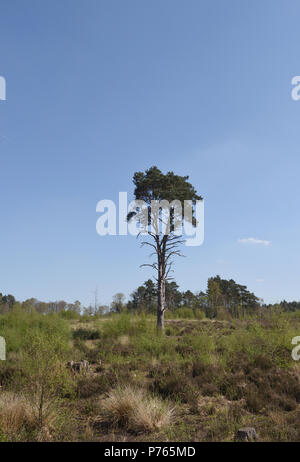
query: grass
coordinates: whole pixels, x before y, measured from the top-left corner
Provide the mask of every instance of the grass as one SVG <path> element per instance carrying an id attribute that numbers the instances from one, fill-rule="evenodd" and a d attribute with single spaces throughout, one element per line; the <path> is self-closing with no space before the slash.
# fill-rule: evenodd
<path id="1" fill-rule="evenodd" d="M 109 423 L 114 427 L 120 426 L 134 433 L 145 433 L 157 431 L 169 426 L 172 423 L 174 415 L 174 409 L 167 403 L 157 397 L 147 395 L 143 389 L 135 388 L 131 386 L 119 387 L 111 391 L 103 402 L 101 408 L 101 412 L 103 420 Z"/>
<path id="2" fill-rule="evenodd" d="M 40 425 L 38 413 L 30 400 L 24 395 L 20 393 L 4 392 L 0 396 L 0 440 L 5 442 L 12 441 L 53 441 L 56 437 L 62 440 L 66 438 L 62 431 L 69 433 L 69 438 L 72 433 L 72 429 L 70 425 L 70 420 L 66 425 L 66 417 L 59 410 L 52 407 L 50 412 L 48 412 L 42 426 Z"/>
<path id="3" fill-rule="evenodd" d="M 107 441 L 111 439 L 126 441 L 233 441 L 236 429 L 246 426 L 254 426 L 261 441 L 300 441 L 300 365 L 291 359 L 292 338 L 300 333 L 300 317 L 293 313 L 260 318 L 230 320 L 211 320 L 189 317 L 186 309 L 182 319 L 166 319 L 166 335 L 157 335 L 154 316 L 124 314 L 107 317 L 63 318 L 57 315 L 45 316 L 17 310 L 0 317 L 0 334 L 6 338 L 8 349 L 7 361 L 0 363 L 0 439 L 4 441 L 41 441 L 76 440 Z M 66 361 L 86 359 L 90 362 L 90 371 L 84 375 L 72 375 L 65 367 Z M 44 413 L 42 421 L 37 417 L 40 400 L 46 388 L 49 411 Z M 38 393 L 38 400 L 32 400 L 32 390 Z"/>
<path id="4" fill-rule="evenodd" d="M 10 392 L 5 392 L 0 394 L 0 428 L 1 440 L 4 440 L 9 437 L 16 438 L 20 435 L 21 436 L 23 429 L 29 430 L 35 428 L 36 419 L 32 411 L 32 408 L 26 399 L 21 395 Z"/>

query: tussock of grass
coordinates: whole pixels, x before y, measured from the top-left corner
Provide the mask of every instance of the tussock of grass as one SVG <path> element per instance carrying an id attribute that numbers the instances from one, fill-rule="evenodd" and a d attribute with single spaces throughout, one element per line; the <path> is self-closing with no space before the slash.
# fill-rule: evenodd
<path id="1" fill-rule="evenodd" d="M 3 391 L 0 395 L 0 441 L 12 442 L 19 441 L 37 441 L 41 442 L 48 441 L 54 441 L 58 438 L 60 441 L 71 439 L 74 430 L 73 426 L 73 422 L 70 415 L 66 417 L 61 408 L 57 407 L 53 407 L 49 401 L 44 402 L 47 411 L 44 415 L 43 423 L 41 424 L 38 410 L 32 401 L 22 394 L 9 391 Z"/>
<path id="2" fill-rule="evenodd" d="M 131 420 L 130 425 L 132 429 L 138 433 L 149 432 L 153 432 L 168 427 L 172 422 L 174 418 L 174 409 L 157 398 L 148 398 L 135 408 Z"/>
<path id="3" fill-rule="evenodd" d="M 101 411 L 103 420 L 116 427 L 119 426 L 135 433 L 142 433 L 158 431 L 170 425 L 174 418 L 174 409 L 168 404 L 158 398 L 147 395 L 143 390 L 134 388 L 130 386 L 126 386 L 117 388 L 111 391 L 103 402 Z"/>
<path id="4" fill-rule="evenodd" d="M 18 440 L 20 436 L 24 434 L 31 435 L 32 439 L 39 441 L 52 440 L 52 434 L 55 429 L 55 427 L 57 416 L 55 412 L 48 412 L 42 427 L 40 425 L 38 415 L 33 405 L 25 396 L 11 392 L 3 392 L 0 396 L 0 431 L 2 439 L 14 441 Z"/>
<path id="5" fill-rule="evenodd" d="M 7 435 L 13 435 L 18 433 L 23 427 L 32 428 L 35 426 L 35 422 L 36 420 L 32 408 L 26 399 L 20 395 L 15 394 L 10 392 L 3 392 L 0 396 L 0 425 L 1 433 Z"/>

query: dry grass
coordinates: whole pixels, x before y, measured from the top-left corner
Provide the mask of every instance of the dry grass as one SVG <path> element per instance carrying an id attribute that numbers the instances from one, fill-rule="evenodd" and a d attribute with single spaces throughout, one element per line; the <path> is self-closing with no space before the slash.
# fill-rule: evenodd
<path id="1" fill-rule="evenodd" d="M 148 398 L 142 403 L 138 406 L 135 409 L 130 422 L 132 429 L 138 433 L 158 431 L 169 426 L 172 422 L 174 417 L 174 409 L 162 401 L 157 398 Z"/>
<path id="2" fill-rule="evenodd" d="M 170 425 L 174 418 L 174 409 L 167 403 L 157 398 L 148 395 L 142 390 L 129 386 L 117 388 L 111 391 L 103 402 L 101 411 L 103 420 L 114 426 L 119 426 L 135 433 L 142 433 L 158 431 Z"/>
<path id="3" fill-rule="evenodd" d="M 52 439 L 52 435 L 55 430 L 57 415 L 53 410 L 49 411 L 45 416 L 44 422 L 42 427 L 40 426 L 37 412 L 32 402 L 29 401 L 25 396 L 8 391 L 0 393 L 0 432 L 4 439 L 13 440 L 18 440 L 19 436 L 23 434 L 32 435 L 33 440 L 42 441 L 48 441 Z"/>
<path id="4" fill-rule="evenodd" d="M 232 403 L 222 396 L 212 397 L 214 396 L 202 396 L 198 398 L 197 404 L 197 408 L 200 415 L 211 415 L 215 414 L 219 412 L 227 412 L 230 404 L 230 403 Z"/>
<path id="5" fill-rule="evenodd" d="M 129 421 L 133 414 L 135 408 L 144 398 L 143 391 L 134 389 L 129 386 L 123 388 L 119 387 L 109 392 L 106 399 L 102 402 L 102 414 L 104 418 L 114 426 L 121 426 L 125 427 L 129 425 Z"/>
<path id="6" fill-rule="evenodd" d="M 125 346 L 129 345 L 130 341 L 129 336 L 127 335 L 123 335 L 118 338 L 118 340 L 119 344 L 123 346 Z"/>
<path id="7" fill-rule="evenodd" d="M 73 346 L 66 359 L 88 359 L 91 365 L 89 374 L 70 376 L 62 360 L 62 377 L 70 378 L 70 382 L 55 382 L 51 394 L 47 393 L 42 424 L 38 419 L 38 406 L 39 400 L 33 391 L 39 386 L 39 375 L 31 376 L 31 368 L 25 369 L 22 359 L 24 347 L 16 343 L 19 349 L 10 352 L 6 363 L 0 364 L 0 441 L 183 441 L 233 441 L 238 428 L 249 426 L 256 429 L 260 441 L 300 441 L 300 364 L 291 361 L 289 345 L 295 329 L 299 330 L 300 324 L 280 327 L 270 323 L 247 320 L 232 323 L 216 321 L 167 321 L 167 336 L 155 336 L 154 320 L 143 327 L 135 316 L 116 316 L 111 320 L 75 323 L 85 329 L 83 335 L 99 331 L 100 339 L 83 340 L 78 337 L 73 340 Z M 46 382 L 51 386 L 55 377 L 53 369 Z M 26 370 L 30 381 L 30 388 L 27 387 Z M 12 322 L 13 329 L 20 323 Z M 44 371 L 48 372 L 49 368 L 47 363 Z M 23 390 L 16 395 L 14 390 Z M 99 358 L 103 364 L 99 368 Z"/>
<path id="8" fill-rule="evenodd" d="M 6 435 L 13 435 L 18 433 L 24 428 L 33 428 L 35 425 L 35 417 L 33 413 L 32 408 L 26 399 L 23 397 L 10 392 L 4 392 L 0 394 L 0 428 L 2 433 Z"/>

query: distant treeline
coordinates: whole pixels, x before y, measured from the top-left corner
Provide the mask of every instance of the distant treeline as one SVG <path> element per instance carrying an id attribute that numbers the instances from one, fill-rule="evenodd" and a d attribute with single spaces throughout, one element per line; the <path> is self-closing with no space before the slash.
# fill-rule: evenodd
<path id="1" fill-rule="evenodd" d="M 8 312 L 14 308 L 21 308 L 27 311 L 35 311 L 40 314 L 61 313 L 67 313 L 74 314 L 79 316 L 84 314 L 89 315 L 101 314 L 110 310 L 108 306 L 101 306 L 97 304 L 93 306 L 84 307 L 78 300 L 73 303 L 68 303 L 62 300 L 53 302 L 44 302 L 39 300 L 35 298 L 31 298 L 21 302 L 16 301 L 15 297 L 11 295 L 4 295 L 0 292 L 0 315 Z"/>
<path id="2" fill-rule="evenodd" d="M 277 304 L 263 304 L 262 307 L 265 308 L 270 308 L 277 309 L 281 311 L 288 312 L 295 312 L 300 309 L 300 302 L 298 301 L 296 301 L 288 302 L 284 300 Z"/>
<path id="3" fill-rule="evenodd" d="M 283 301 L 277 304 L 266 304 L 253 293 L 248 290 L 246 286 L 238 284 L 232 279 L 226 280 L 217 275 L 208 279 L 206 291 L 193 292 L 189 290 L 180 292 L 179 287 L 175 281 L 166 283 L 166 301 L 169 315 L 175 316 L 179 315 L 193 316 L 199 318 L 203 317 L 212 318 L 240 317 L 258 314 L 268 311 L 285 312 L 294 312 L 300 309 L 300 302 L 295 301 L 291 302 Z M 48 302 L 43 302 L 34 298 L 28 299 L 23 302 L 17 302 L 13 295 L 0 295 L 0 314 L 8 312 L 14 307 L 19 307 L 28 311 L 35 311 L 42 314 L 59 313 L 68 317 L 86 315 L 92 316 L 97 315 L 103 315 L 114 312 L 118 313 L 125 312 L 155 314 L 157 309 L 157 289 L 155 284 L 150 278 L 132 293 L 128 302 L 125 302 L 125 295 L 119 292 L 115 295 L 110 306 L 95 304 L 85 307 L 78 300 L 73 303 L 68 303 L 64 301 Z"/>

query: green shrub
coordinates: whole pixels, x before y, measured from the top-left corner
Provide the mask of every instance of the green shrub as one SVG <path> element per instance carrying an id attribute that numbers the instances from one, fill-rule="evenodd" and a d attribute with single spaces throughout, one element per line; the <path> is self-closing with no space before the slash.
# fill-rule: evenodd
<path id="1" fill-rule="evenodd" d="M 68 342 L 70 338 L 70 331 L 68 323 L 60 317 L 54 314 L 47 315 L 47 316 L 33 312 L 29 313 L 23 310 L 19 309 L 0 316 L 0 336 L 4 337 L 6 341 L 6 345 L 7 353 L 21 351 L 24 347 L 27 337 L 32 334 L 50 336 L 55 338 L 56 343 L 64 349 L 67 348 Z"/>
<path id="2" fill-rule="evenodd" d="M 181 308 L 177 308 L 174 312 L 174 318 L 189 319 L 194 319 L 194 312 L 192 308 L 187 307 L 183 307 Z"/>
<path id="3" fill-rule="evenodd" d="M 104 374 L 94 377 L 80 377 L 77 382 L 76 387 L 76 393 L 79 398 L 88 398 L 93 396 L 102 394 L 108 392 L 111 387 L 111 381 L 108 375 Z"/>
<path id="4" fill-rule="evenodd" d="M 197 359 L 202 362 L 207 364 L 211 363 L 214 358 L 215 346 L 215 342 L 213 337 L 204 332 L 198 333 L 192 335 L 188 334 L 185 335 L 180 338 L 180 341 L 176 347 L 176 351 L 181 354 L 185 358 L 190 358 Z"/>
<path id="5" fill-rule="evenodd" d="M 104 323 L 102 330 L 102 334 L 104 338 L 115 339 L 123 335 L 127 335 L 132 334 L 138 330 L 137 326 L 134 325 L 136 319 L 134 316 L 124 313 L 123 314 L 114 316 L 110 319 Z"/>
<path id="6" fill-rule="evenodd" d="M 58 312 L 58 316 L 64 319 L 71 320 L 79 320 L 81 316 L 80 314 L 74 311 L 70 310 L 65 310 Z"/>
<path id="7" fill-rule="evenodd" d="M 97 330 L 80 328 L 73 331 L 73 337 L 74 339 L 89 340 L 95 340 L 100 338 L 100 332 Z"/>
<path id="8" fill-rule="evenodd" d="M 205 319 L 205 315 L 204 311 L 200 310 L 202 309 L 197 308 L 195 309 L 194 310 L 194 315 L 195 319 L 196 319 L 200 320 Z"/>

